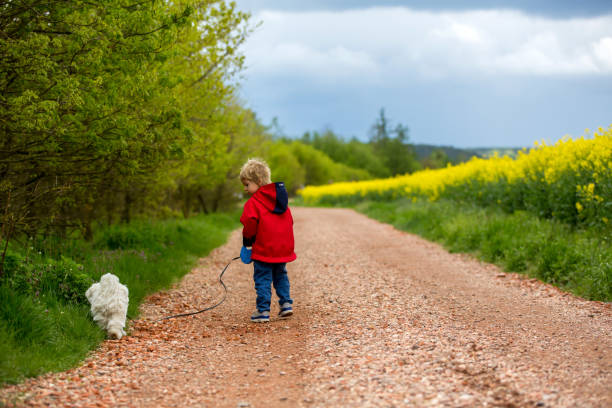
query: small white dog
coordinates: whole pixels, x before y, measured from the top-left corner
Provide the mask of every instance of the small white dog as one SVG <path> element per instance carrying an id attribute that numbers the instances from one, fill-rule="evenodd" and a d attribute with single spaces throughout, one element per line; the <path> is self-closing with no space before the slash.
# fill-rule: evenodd
<path id="1" fill-rule="evenodd" d="M 125 325 L 128 305 L 129 301 L 129 292 L 127 287 L 119 282 L 118 276 L 108 273 L 102 276 L 99 283 L 95 283 L 87 290 L 85 294 L 91 305 L 91 312 L 93 316 L 93 320 L 103 329 L 107 331 L 109 337 L 119 339 L 126 334 L 123 329 Z"/>

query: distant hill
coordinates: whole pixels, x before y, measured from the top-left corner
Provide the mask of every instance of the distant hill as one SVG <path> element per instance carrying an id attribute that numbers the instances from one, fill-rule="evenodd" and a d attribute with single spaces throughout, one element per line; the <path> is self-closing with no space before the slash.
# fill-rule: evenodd
<path id="1" fill-rule="evenodd" d="M 484 157 L 490 157 L 497 153 L 500 157 L 507 156 L 512 157 L 516 157 L 518 153 L 523 148 L 514 148 L 503 147 L 499 148 L 479 148 L 471 149 L 477 152 Z"/>
<path id="2" fill-rule="evenodd" d="M 516 157 L 517 152 L 522 149 L 516 148 L 459 148 L 451 146 L 442 146 L 423 144 L 412 144 L 419 160 L 429 157 L 434 150 L 440 150 L 444 151 L 451 161 L 455 162 L 455 163 L 467 161 L 473 157 L 487 158 L 493 156 L 496 152 L 501 156 L 507 155 L 511 157 Z"/>

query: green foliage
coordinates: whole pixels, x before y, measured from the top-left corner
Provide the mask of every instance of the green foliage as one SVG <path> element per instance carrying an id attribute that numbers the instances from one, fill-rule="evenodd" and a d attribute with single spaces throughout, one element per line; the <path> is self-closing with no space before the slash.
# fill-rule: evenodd
<path id="1" fill-rule="evenodd" d="M 167 213 L 182 206 L 174 192 L 179 184 L 168 175 L 191 174 L 182 160 L 190 153 L 206 164 L 226 151 L 227 139 L 224 133 L 232 130 L 232 123 L 240 123 L 243 109 L 234 107 L 233 89 L 228 80 L 242 68 L 243 58 L 236 50 L 248 35 L 247 15 L 221 0 L 208 1 L 146 2 L 131 6 L 115 0 L 102 3 L 22 0 L 5 3 L 0 10 L 0 50 L 3 56 L 0 62 L 0 118 L 3 133 L 0 139 L 0 196 L 2 241 L 20 234 L 32 236 L 41 231 L 64 232 L 76 228 L 91 238 L 93 222 L 105 219 L 110 223 L 119 219 L 127 222 L 135 215 L 149 215 L 160 210 Z M 208 185 L 225 173 L 206 174 Z"/>
<path id="2" fill-rule="evenodd" d="M 291 145 L 281 142 L 275 142 L 270 147 L 266 155 L 266 160 L 270 167 L 273 179 L 273 181 L 284 181 L 288 193 L 292 196 L 296 194 L 297 190 L 305 185 L 306 173 L 306 169 L 301 164 L 293 153 Z"/>
<path id="3" fill-rule="evenodd" d="M 171 196 L 184 216 L 188 217 L 192 212 L 207 213 L 230 208 L 241 198 L 242 185 L 238 179 L 240 168 L 249 157 L 256 157 L 264 155 L 269 137 L 264 127 L 259 122 L 252 111 L 240 107 L 236 102 L 231 102 L 223 111 L 216 114 L 206 122 L 213 130 L 214 144 L 205 139 L 196 140 L 181 162 L 179 167 L 171 174 L 174 181 L 174 191 Z"/>
<path id="4" fill-rule="evenodd" d="M 42 278 L 41 283 L 42 292 L 55 292 L 55 296 L 62 301 L 71 303 L 82 304 L 86 304 L 86 298 L 84 294 L 88 287 L 93 283 L 91 277 L 82 272 L 83 266 L 75 263 L 72 259 L 63 257 L 59 261 L 49 264 L 47 268 L 41 273 Z"/>
<path id="5" fill-rule="evenodd" d="M 5 265 L 5 272 L 0 281 L 1 285 L 36 299 L 42 296 L 50 295 L 65 303 L 86 304 L 85 291 L 93 282 L 92 278 L 83 272 L 83 266 L 64 256 L 57 260 L 41 256 L 33 255 L 26 257 L 18 253 L 9 252 Z"/>
<path id="6" fill-rule="evenodd" d="M 372 145 L 367 143 L 363 143 L 354 138 L 347 142 L 330 130 L 326 130 L 322 135 L 317 132 L 303 134 L 301 140 L 303 143 L 308 144 L 328 155 L 331 159 L 338 163 L 344 164 L 353 168 L 365 170 L 374 177 L 380 178 L 385 177 L 389 177 L 391 174 L 390 170 L 385 166 L 384 159 L 375 153 Z"/>
<path id="7" fill-rule="evenodd" d="M 385 155 L 385 150 L 396 152 L 394 148 L 399 148 L 400 153 L 393 159 L 410 163 L 410 171 L 426 168 L 433 169 L 445 167 L 450 163 L 455 164 L 468 161 L 471 157 L 484 157 L 490 153 L 488 149 L 463 149 L 447 146 L 439 146 L 408 143 L 408 129 L 401 124 L 390 130 L 388 119 L 383 115 L 383 119 L 378 118 L 377 123 L 383 123 L 380 129 L 374 126 L 374 133 L 379 132 L 383 135 L 365 143 L 353 138 L 346 140 L 329 129 L 322 132 L 307 132 L 299 139 L 302 143 L 310 145 L 323 152 L 336 162 L 352 167 L 367 170 L 374 178 L 386 178 L 391 176 L 391 169 L 387 167 L 389 163 Z M 504 151 L 515 156 L 518 149 L 508 149 Z M 401 136 L 393 138 L 394 134 Z"/>
<path id="8" fill-rule="evenodd" d="M 330 183 L 337 181 L 366 180 L 372 177 L 364 170 L 354 168 L 335 162 L 322 152 L 312 147 L 296 141 L 290 144 L 290 148 L 292 153 L 305 172 L 304 184 L 309 185 L 318 185 Z"/>
<path id="9" fill-rule="evenodd" d="M 400 123 L 392 127 L 389 120 L 385 115 L 383 108 L 370 131 L 370 141 L 366 143 L 361 142 L 354 138 L 347 142 L 330 130 L 326 130 L 321 134 L 317 132 L 306 132 L 300 140 L 303 144 L 309 145 L 324 153 L 334 161 L 350 168 L 364 170 L 372 177 L 383 178 L 402 174 L 411 173 L 421 168 L 421 164 L 418 160 L 413 146 L 409 142 L 409 129 Z M 306 185 L 315 185 L 322 184 L 319 177 L 315 175 L 316 184 L 306 181 Z M 361 178 L 335 179 L 335 181 L 357 180 Z M 440 162 L 445 158 L 439 158 Z M 320 163 L 314 163 L 312 167 Z M 314 170 L 309 172 L 315 174 Z"/>
<path id="10" fill-rule="evenodd" d="M 593 231 L 572 230 L 569 226 L 552 220 L 544 220 L 525 211 L 508 214 L 498 209 L 467 205 L 445 200 L 434 202 L 399 200 L 391 202 L 362 202 L 355 207 L 370 217 L 389 223 L 400 229 L 412 232 L 442 243 L 452 252 L 468 252 L 485 261 L 495 263 L 509 271 L 527 274 L 589 299 L 605 301 L 612 301 L 612 244 Z"/>
<path id="11" fill-rule="evenodd" d="M 273 181 L 284 181 L 290 195 L 294 195 L 298 190 L 306 185 L 319 185 L 337 181 L 367 180 L 373 178 L 366 170 L 355 168 L 334 160 L 321 150 L 308 143 L 301 141 L 293 141 L 286 139 L 280 139 L 268 144 L 264 149 L 263 157 L 267 162 L 271 169 Z"/>

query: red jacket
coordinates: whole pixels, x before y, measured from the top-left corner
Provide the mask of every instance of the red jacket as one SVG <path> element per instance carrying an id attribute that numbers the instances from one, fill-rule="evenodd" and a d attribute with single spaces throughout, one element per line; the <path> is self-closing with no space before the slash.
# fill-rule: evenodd
<path id="1" fill-rule="evenodd" d="M 283 182 L 278 182 L 261 186 L 245 204 L 240 220 L 243 225 L 243 245 L 252 247 L 252 259 L 270 263 L 283 263 L 290 262 L 296 259 L 294 251 L 293 220 L 288 204 L 288 196 Z"/>

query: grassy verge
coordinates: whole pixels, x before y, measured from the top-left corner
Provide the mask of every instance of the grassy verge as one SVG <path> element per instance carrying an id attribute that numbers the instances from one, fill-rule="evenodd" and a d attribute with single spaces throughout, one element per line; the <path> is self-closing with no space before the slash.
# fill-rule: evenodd
<path id="1" fill-rule="evenodd" d="M 393 225 L 399 229 L 411 232 L 442 244 L 451 252 L 469 253 L 484 261 L 496 264 L 508 271 L 523 273 L 549 283 L 587 299 L 605 301 L 612 301 L 612 243 L 609 238 L 591 231 L 577 230 L 558 222 L 541 219 L 527 212 L 516 212 L 510 215 L 498 209 L 469 206 L 449 201 L 429 202 L 413 202 L 406 199 L 390 202 L 366 202 L 355 205 L 356 209 L 370 217 Z"/>
<path id="2" fill-rule="evenodd" d="M 83 292 L 104 273 L 110 272 L 118 276 L 121 282 L 128 286 L 130 293 L 129 318 L 138 316 L 138 308 L 145 296 L 169 286 L 191 270 L 198 258 L 226 242 L 229 232 L 238 227 L 238 214 L 213 214 L 182 220 L 171 220 L 155 222 L 137 222 L 124 226 L 115 226 L 99 231 L 92 244 L 78 240 L 30 240 L 27 247 L 13 247 L 7 258 L 4 274 L 0 282 L 0 383 L 14 383 L 46 372 L 65 370 L 78 363 L 105 338 L 105 333 L 94 324 L 89 313 L 89 306 Z"/>

